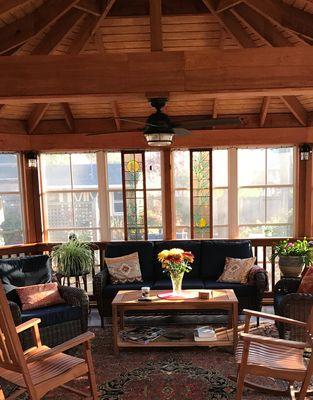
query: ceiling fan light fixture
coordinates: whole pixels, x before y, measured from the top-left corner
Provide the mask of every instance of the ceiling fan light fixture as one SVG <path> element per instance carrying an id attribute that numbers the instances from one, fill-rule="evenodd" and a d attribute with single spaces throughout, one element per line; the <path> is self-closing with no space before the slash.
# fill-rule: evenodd
<path id="1" fill-rule="evenodd" d="M 149 146 L 162 147 L 171 145 L 172 143 L 173 138 L 174 134 L 169 132 L 167 133 L 145 133 L 144 135 L 146 139 Z"/>

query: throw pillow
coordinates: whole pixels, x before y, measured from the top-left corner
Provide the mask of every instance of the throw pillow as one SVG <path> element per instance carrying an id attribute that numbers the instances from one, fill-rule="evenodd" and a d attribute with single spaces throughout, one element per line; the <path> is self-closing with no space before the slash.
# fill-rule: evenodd
<path id="1" fill-rule="evenodd" d="M 221 276 L 218 278 L 218 282 L 244 283 L 247 283 L 248 279 L 248 275 L 251 269 L 254 265 L 256 258 L 254 257 L 242 259 L 238 258 L 234 258 L 226 257 L 224 270 Z"/>
<path id="2" fill-rule="evenodd" d="M 105 258 L 105 260 L 109 273 L 112 284 L 128 283 L 137 282 L 142 282 L 142 276 L 139 261 L 138 252 L 136 252 L 131 254 L 119 257 L 113 258 Z"/>
<path id="3" fill-rule="evenodd" d="M 21 305 L 23 311 L 34 309 L 41 308 L 63 303 L 66 301 L 61 297 L 58 290 L 58 286 L 56 282 L 51 283 L 27 286 L 16 288 L 16 291 L 20 299 Z"/>
<path id="4" fill-rule="evenodd" d="M 311 268 L 308 268 L 301 281 L 297 292 L 300 293 L 304 293 L 313 294 L 313 267 L 309 267 Z"/>

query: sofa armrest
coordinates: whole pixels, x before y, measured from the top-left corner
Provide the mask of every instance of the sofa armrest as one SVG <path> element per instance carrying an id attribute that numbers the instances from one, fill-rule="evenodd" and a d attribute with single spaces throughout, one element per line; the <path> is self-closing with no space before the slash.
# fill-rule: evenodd
<path id="1" fill-rule="evenodd" d="M 276 283 L 274 289 L 274 293 L 277 294 L 283 294 L 296 293 L 299 287 L 301 280 L 300 278 L 283 278 Z"/>
<path id="2" fill-rule="evenodd" d="M 97 302 L 97 306 L 101 317 L 105 315 L 105 306 L 103 298 L 103 291 L 104 287 L 108 284 L 109 280 L 109 274 L 107 268 L 105 268 L 102 270 L 94 276 L 93 281 L 93 292 Z"/>
<path id="3" fill-rule="evenodd" d="M 89 298 L 87 293 L 82 289 L 74 287 L 68 286 L 59 286 L 59 292 L 61 296 L 65 301 L 69 305 L 81 307 L 82 311 L 82 321 L 81 319 L 82 327 L 82 332 L 86 332 L 88 327 L 89 304 Z"/>
<path id="4" fill-rule="evenodd" d="M 21 324 L 22 322 L 21 315 L 21 311 L 19 306 L 17 303 L 10 301 L 8 301 L 9 306 L 13 317 L 14 322 L 16 326 Z"/>

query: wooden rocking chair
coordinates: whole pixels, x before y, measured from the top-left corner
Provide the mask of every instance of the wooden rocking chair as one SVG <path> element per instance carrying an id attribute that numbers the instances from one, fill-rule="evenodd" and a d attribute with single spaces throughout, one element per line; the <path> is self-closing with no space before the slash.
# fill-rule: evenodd
<path id="1" fill-rule="evenodd" d="M 89 331 L 53 348 L 42 345 L 38 325 L 41 319 L 34 319 L 27 321 L 16 327 L 10 310 L 2 284 L 0 283 L 0 377 L 16 385 L 20 388 L 6 399 L 14 399 L 23 393 L 28 392 L 30 400 L 39 400 L 49 391 L 60 386 L 80 396 L 94 400 L 98 398 L 95 376 L 91 352 L 90 340 L 94 338 L 94 334 Z M 68 382 L 84 375 L 88 375 L 90 385 L 91 395 L 75 388 L 65 385 Z M 33 347 L 24 352 L 21 345 L 18 335 L 28 329 L 31 329 L 32 336 L 34 343 Z M 84 359 L 71 356 L 64 353 L 64 351 L 68 350 L 82 343 L 84 350 Z M 5 399 L 4 394 L 0 386 L 0 400 Z"/>
<path id="2" fill-rule="evenodd" d="M 306 395 L 312 394 L 308 389 L 313 371 L 313 354 L 307 363 L 303 358 L 304 348 L 313 348 L 313 307 L 307 323 L 279 316 L 248 310 L 244 310 L 246 317 L 245 321 L 244 332 L 240 334 L 238 346 L 236 352 L 236 361 L 238 365 L 237 382 L 237 391 L 236 400 L 241 400 L 244 386 L 252 388 L 268 394 L 284 396 L 289 396 L 293 399 L 297 398 L 301 400 L 305 399 Z M 307 343 L 261 336 L 248 333 L 250 325 L 250 320 L 252 316 L 265 318 L 288 324 L 294 324 L 307 330 Z M 245 376 L 248 374 L 285 380 L 289 383 L 288 388 L 284 390 L 275 389 L 245 381 Z M 302 384 L 300 391 L 296 392 L 293 386 L 295 381 L 300 381 Z"/>

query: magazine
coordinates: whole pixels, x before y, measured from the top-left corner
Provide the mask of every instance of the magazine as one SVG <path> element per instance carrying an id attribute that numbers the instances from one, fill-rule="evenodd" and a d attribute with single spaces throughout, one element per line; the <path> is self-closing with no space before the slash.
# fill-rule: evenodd
<path id="1" fill-rule="evenodd" d="M 144 343 L 148 343 L 155 340 L 161 336 L 163 334 L 164 330 L 160 328 L 156 327 L 153 327 L 143 326 L 141 327 L 137 327 L 129 330 L 125 330 L 120 332 L 121 339 L 125 341 L 130 341 Z"/>

